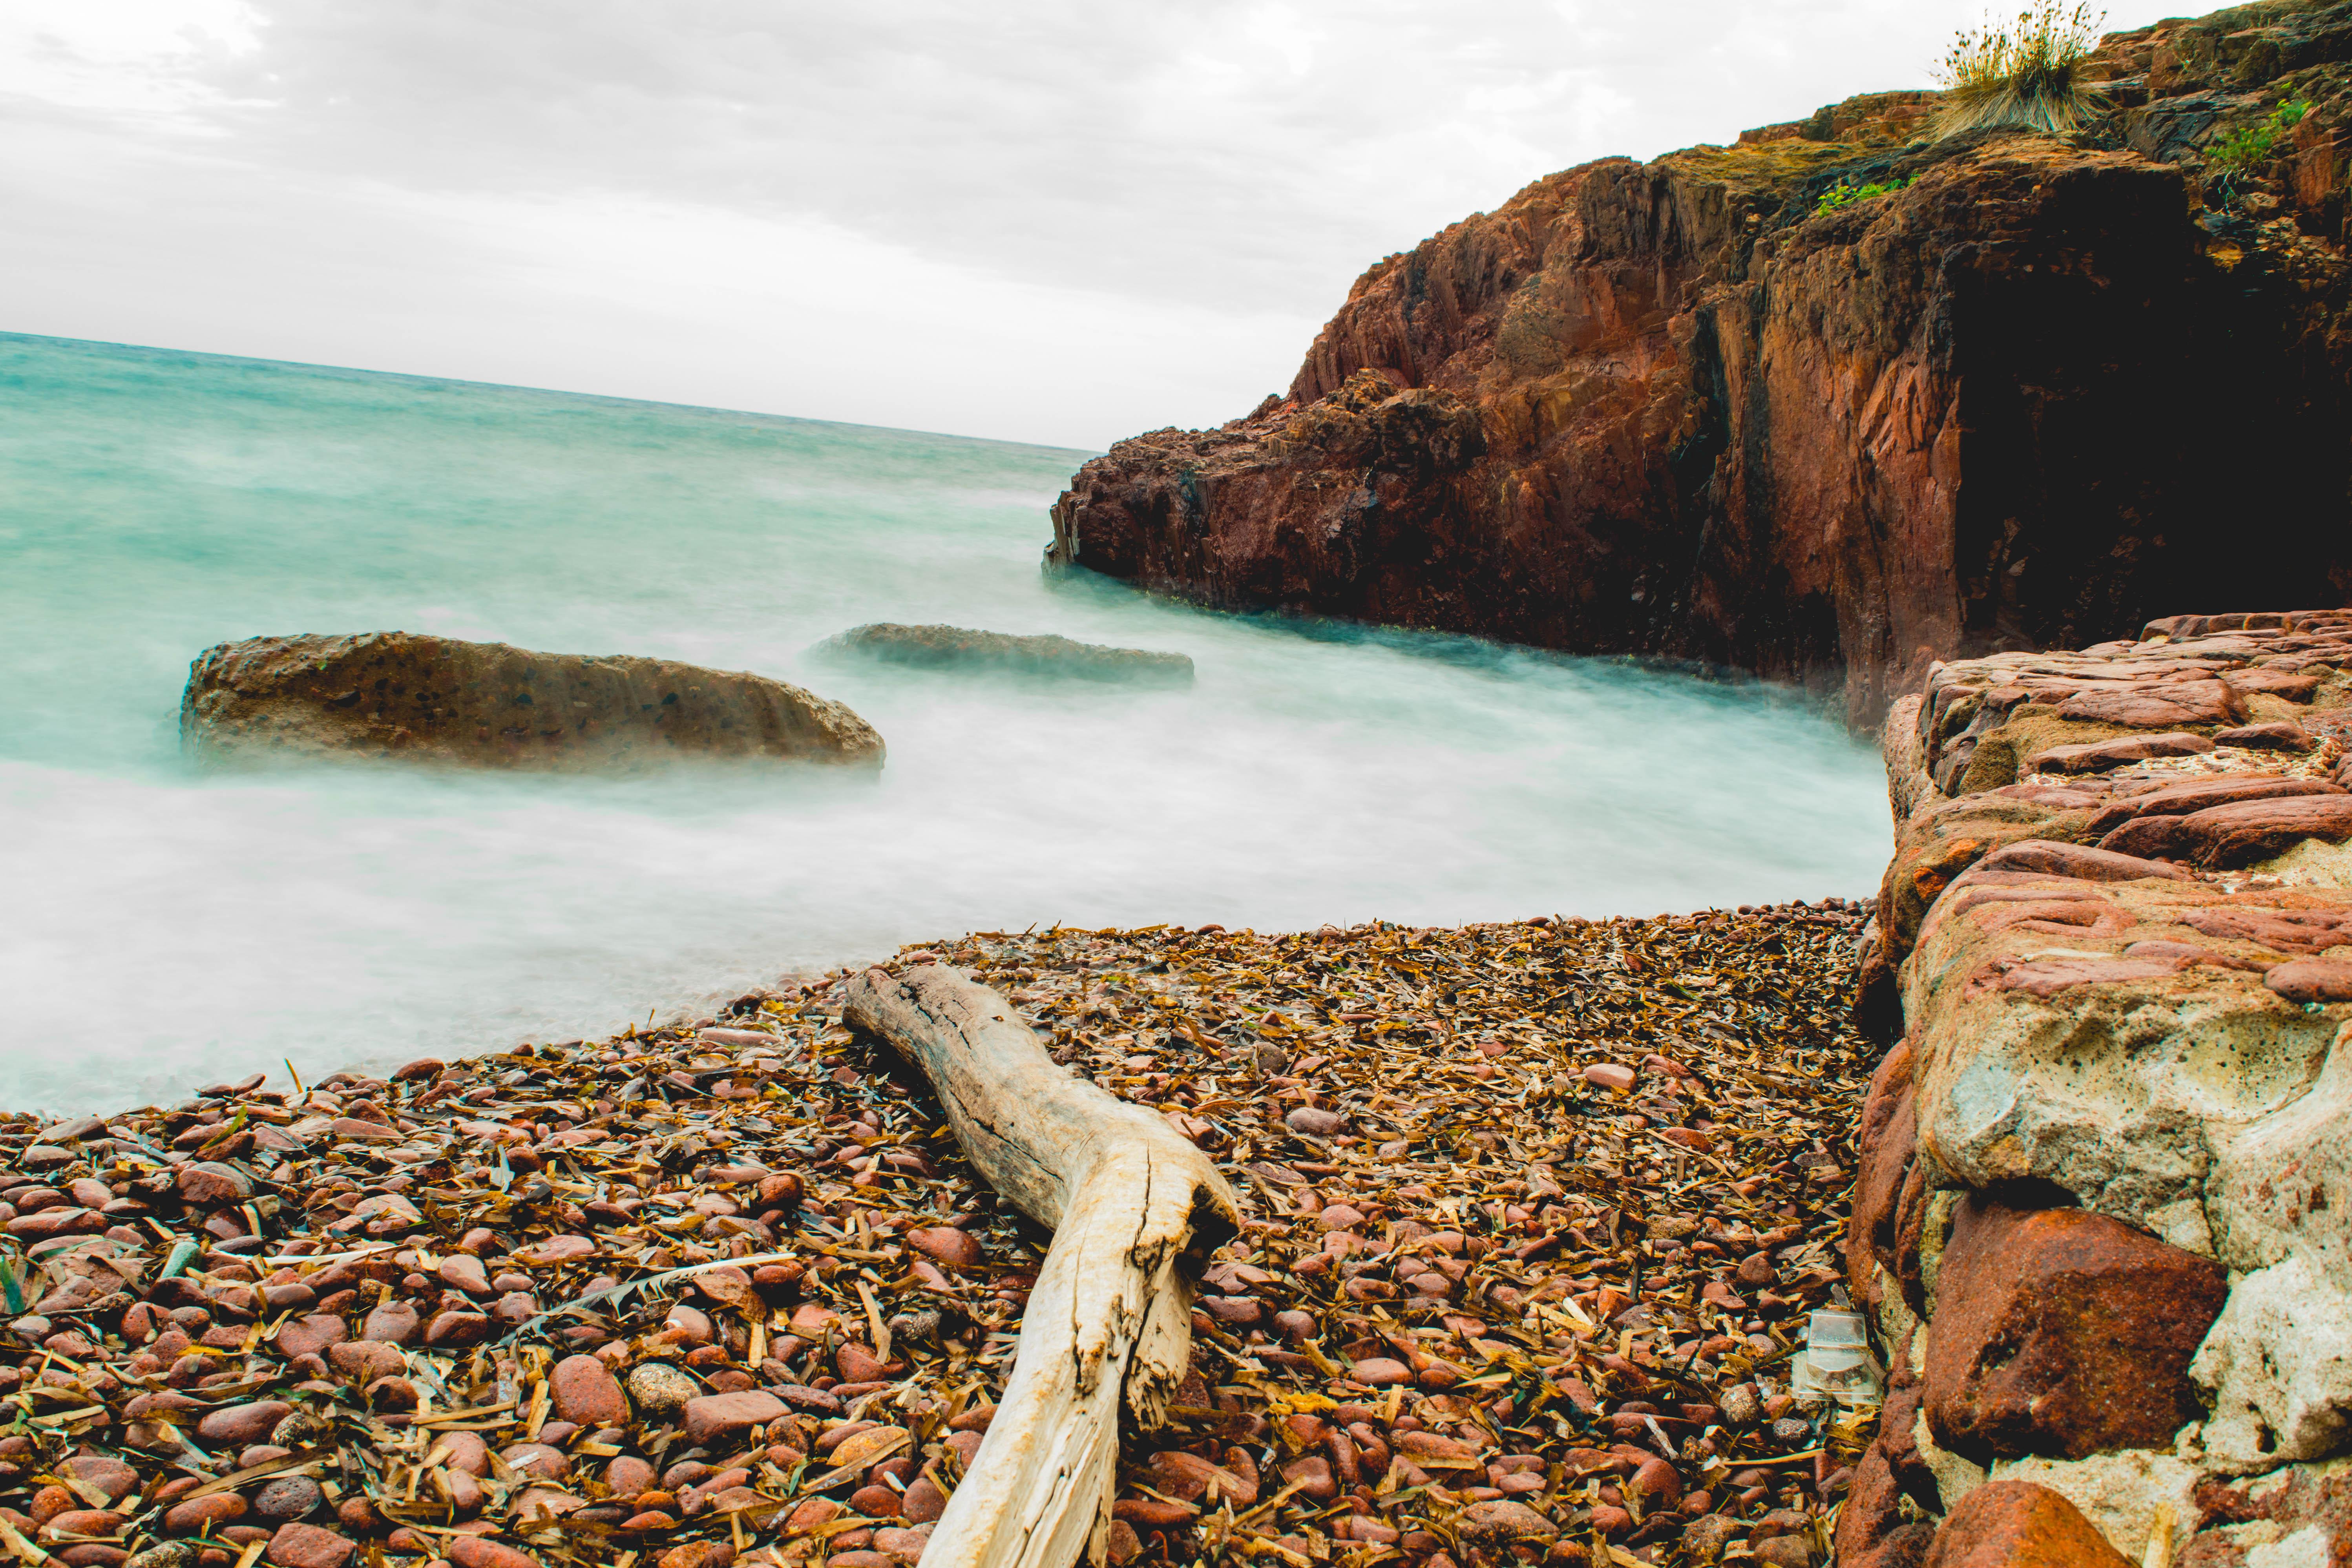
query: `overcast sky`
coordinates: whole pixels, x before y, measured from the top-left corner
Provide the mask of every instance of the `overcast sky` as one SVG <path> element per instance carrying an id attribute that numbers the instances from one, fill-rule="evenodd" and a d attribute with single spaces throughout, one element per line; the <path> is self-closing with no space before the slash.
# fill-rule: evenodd
<path id="1" fill-rule="evenodd" d="M 1287 383 L 1312 336 L 1366 265 L 1573 163 L 1718 141 L 1859 91 L 1918 85 L 1976 0 L 0 0 L 0 329 L 487 380 L 1091 447 L 1151 426 L 1220 423 Z M 2143 26 L 2167 7 L 2116 5 L 2109 26 Z"/>

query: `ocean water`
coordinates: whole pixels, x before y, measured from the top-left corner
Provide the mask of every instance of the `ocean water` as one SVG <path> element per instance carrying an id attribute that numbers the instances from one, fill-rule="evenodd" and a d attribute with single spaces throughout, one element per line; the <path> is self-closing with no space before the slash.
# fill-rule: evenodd
<path id="1" fill-rule="evenodd" d="M 923 939 L 974 929 L 1218 921 L 1231 928 L 1633 913 L 1869 890 L 1888 841 L 1880 773 L 1867 748 L 1786 692 L 1436 637 L 1209 614 L 1094 580 L 1041 575 L 1047 505 L 1086 453 L 810 421 L 45 339 L 0 336 L 0 1109 L 122 1107 L 252 1071 L 320 1073 L 610 1030 Z M 765 767 L 562 780 L 319 767 L 200 777 L 181 759 L 175 714 L 189 660 L 210 644 L 259 634 L 400 628 L 564 651 L 663 656 L 792 679 L 850 704 L 883 732 L 890 759 L 877 784 Z M 943 622 L 1188 652 L 1200 672 L 1191 689 L 1131 689 L 815 662 L 810 646 L 847 626 L 878 619 Z"/>

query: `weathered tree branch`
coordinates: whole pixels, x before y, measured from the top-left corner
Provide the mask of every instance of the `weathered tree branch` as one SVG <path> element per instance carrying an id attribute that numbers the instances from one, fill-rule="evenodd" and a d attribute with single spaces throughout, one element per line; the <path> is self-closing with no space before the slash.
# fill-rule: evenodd
<path id="1" fill-rule="evenodd" d="M 989 1184 L 1055 1236 L 1023 1320 L 1014 1370 L 982 1446 L 934 1530 L 924 1568 L 1067 1568 L 1082 1552 L 1099 1564 L 1107 1542 L 1122 1396 L 1144 1427 L 1160 1426 L 1189 1365 L 1192 1271 L 1239 1226 L 1234 1196 L 1205 1156 L 1155 1113 L 1120 1100 L 1059 1067 L 1000 995 L 945 967 L 923 966 L 897 978 L 873 969 L 848 984 L 845 1018 L 853 1030 L 885 1040 L 929 1079 L 969 1158 Z"/>

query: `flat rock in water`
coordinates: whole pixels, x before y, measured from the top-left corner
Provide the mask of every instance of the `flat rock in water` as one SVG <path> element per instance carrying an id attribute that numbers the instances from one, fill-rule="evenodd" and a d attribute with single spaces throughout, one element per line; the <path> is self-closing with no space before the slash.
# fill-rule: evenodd
<path id="1" fill-rule="evenodd" d="M 685 759 L 808 761 L 879 769 L 886 751 L 879 734 L 846 707 L 768 678 L 645 658 L 554 654 L 399 632 L 258 637 L 208 648 L 192 666 L 180 712 L 183 744 L 200 760 L 215 763 L 279 757 L 408 761 L 469 767 L 569 773 L 620 771 Z"/>
<path id="2" fill-rule="evenodd" d="M 855 656 L 919 668 L 998 671 L 1091 680 L 1189 684 L 1194 678 L 1193 661 L 1184 654 L 1086 644 L 1055 635 L 1024 636 L 949 626 L 879 623 L 858 626 L 820 644 L 815 652 L 829 656 Z"/>

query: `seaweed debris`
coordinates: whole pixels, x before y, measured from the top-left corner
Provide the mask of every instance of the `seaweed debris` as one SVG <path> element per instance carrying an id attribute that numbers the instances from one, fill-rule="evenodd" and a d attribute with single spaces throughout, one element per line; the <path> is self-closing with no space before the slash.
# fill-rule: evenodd
<path id="1" fill-rule="evenodd" d="M 415 1560 L 485 1568 L 586 1563 L 687 1568 L 824 1560 L 845 1568 L 910 1564 L 986 1428 L 1045 1238 L 976 1184 L 923 1087 L 841 1028 L 837 974 L 740 999 L 723 1018 L 272 1091 L 257 1077 L 172 1109 L 0 1126 L 0 1278 L 12 1316 L 0 1373 L 0 1551 L 81 1568 L 332 1568 Z M 1128 1435 L 1109 1545 L 1117 1561 L 1456 1564 L 1817 1560 L 1873 1413 L 1795 1404 L 1786 1361 L 1833 1285 L 1864 1060 L 1844 1004 L 1863 910 L 1838 899 L 1734 914 L 1262 935 L 1208 928 L 980 934 L 902 952 L 889 966 L 948 962 L 1007 993 L 1070 1067 L 1155 1110 L 1222 1163 L 1249 1224 L 1212 1262 L 1195 1311 L 1194 1370 L 1167 1429 Z"/>

